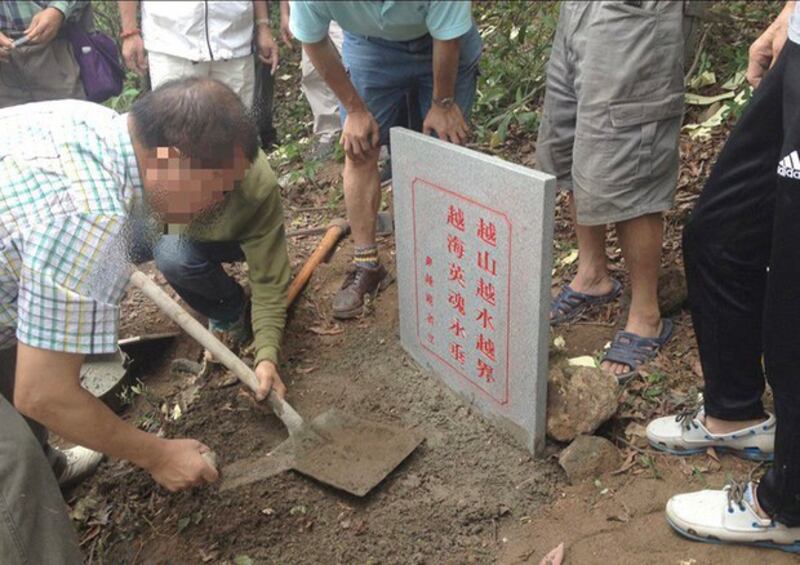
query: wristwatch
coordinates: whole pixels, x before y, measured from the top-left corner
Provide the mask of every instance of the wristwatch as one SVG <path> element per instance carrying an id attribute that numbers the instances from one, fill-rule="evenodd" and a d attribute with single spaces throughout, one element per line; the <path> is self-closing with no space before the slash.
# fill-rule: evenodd
<path id="1" fill-rule="evenodd" d="M 455 101 L 454 97 L 445 97 L 433 98 L 433 104 L 444 109 L 449 109 L 454 105 Z"/>

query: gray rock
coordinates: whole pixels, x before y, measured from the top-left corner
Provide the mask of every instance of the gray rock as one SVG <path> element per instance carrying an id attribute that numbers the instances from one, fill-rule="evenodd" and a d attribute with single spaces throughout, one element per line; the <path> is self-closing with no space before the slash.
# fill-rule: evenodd
<path id="1" fill-rule="evenodd" d="M 576 438 L 559 456 L 559 464 L 565 471 L 570 482 L 574 484 L 583 480 L 593 478 L 618 468 L 621 463 L 621 456 L 618 449 L 608 440 L 602 437 L 582 435 Z"/>
<path id="2" fill-rule="evenodd" d="M 548 380 L 547 433 L 552 439 L 564 442 L 569 441 L 582 434 L 592 434 L 601 425 L 616 413 L 618 406 L 619 386 L 616 378 L 608 373 L 597 368 L 581 367 L 571 367 L 564 364 L 559 364 L 550 369 Z"/>

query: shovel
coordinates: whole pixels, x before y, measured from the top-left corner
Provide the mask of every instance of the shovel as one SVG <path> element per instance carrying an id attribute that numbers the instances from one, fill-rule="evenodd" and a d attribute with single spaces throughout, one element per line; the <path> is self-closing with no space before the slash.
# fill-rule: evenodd
<path id="1" fill-rule="evenodd" d="M 271 392 L 267 398 L 272 409 L 288 430 L 289 438 L 269 453 L 232 463 L 222 469 L 221 492 L 252 483 L 291 469 L 327 485 L 360 497 L 371 491 L 421 443 L 423 437 L 418 433 L 358 418 L 337 409 L 329 409 L 308 423 L 284 400 Z M 158 306 L 162 311 L 209 351 L 250 389 L 256 392 L 259 382 L 253 371 L 143 273 L 135 270 L 130 281 Z"/>

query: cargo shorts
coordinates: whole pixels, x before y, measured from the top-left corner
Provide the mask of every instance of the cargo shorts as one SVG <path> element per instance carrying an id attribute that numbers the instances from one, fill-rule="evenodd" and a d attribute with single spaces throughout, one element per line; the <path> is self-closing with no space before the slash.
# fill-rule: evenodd
<path id="1" fill-rule="evenodd" d="M 687 39 L 684 6 L 681 0 L 635 2 L 609 1 L 588 2 L 563 1 L 547 73 L 545 98 L 536 151 L 538 167 L 556 176 L 561 187 L 573 191 L 578 223 L 582 225 L 600 225 L 628 220 L 648 214 L 667 211 L 672 205 L 677 181 L 679 159 L 678 142 L 684 107 L 684 52 Z"/>

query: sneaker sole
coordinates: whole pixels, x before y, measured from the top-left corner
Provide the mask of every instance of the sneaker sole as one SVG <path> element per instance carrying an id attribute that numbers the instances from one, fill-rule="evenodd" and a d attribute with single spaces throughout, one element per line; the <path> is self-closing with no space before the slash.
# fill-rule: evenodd
<path id="1" fill-rule="evenodd" d="M 670 448 L 662 444 L 656 443 L 649 441 L 650 446 L 659 451 L 678 456 L 687 456 L 706 453 L 708 447 L 713 447 L 716 452 L 721 453 L 728 453 L 748 460 L 772 462 L 775 454 L 764 452 L 757 448 L 746 448 L 742 450 L 721 446 L 709 446 L 702 448 L 680 449 Z"/>
<path id="2" fill-rule="evenodd" d="M 714 536 L 703 536 L 692 530 L 690 531 L 685 530 L 678 526 L 667 516 L 666 518 L 667 522 L 678 534 L 691 540 L 696 541 L 721 545 L 742 545 L 782 550 L 782 551 L 792 553 L 800 553 L 800 540 L 792 544 L 781 544 L 773 542 L 760 541 L 758 542 L 736 541 L 724 541 Z"/>

